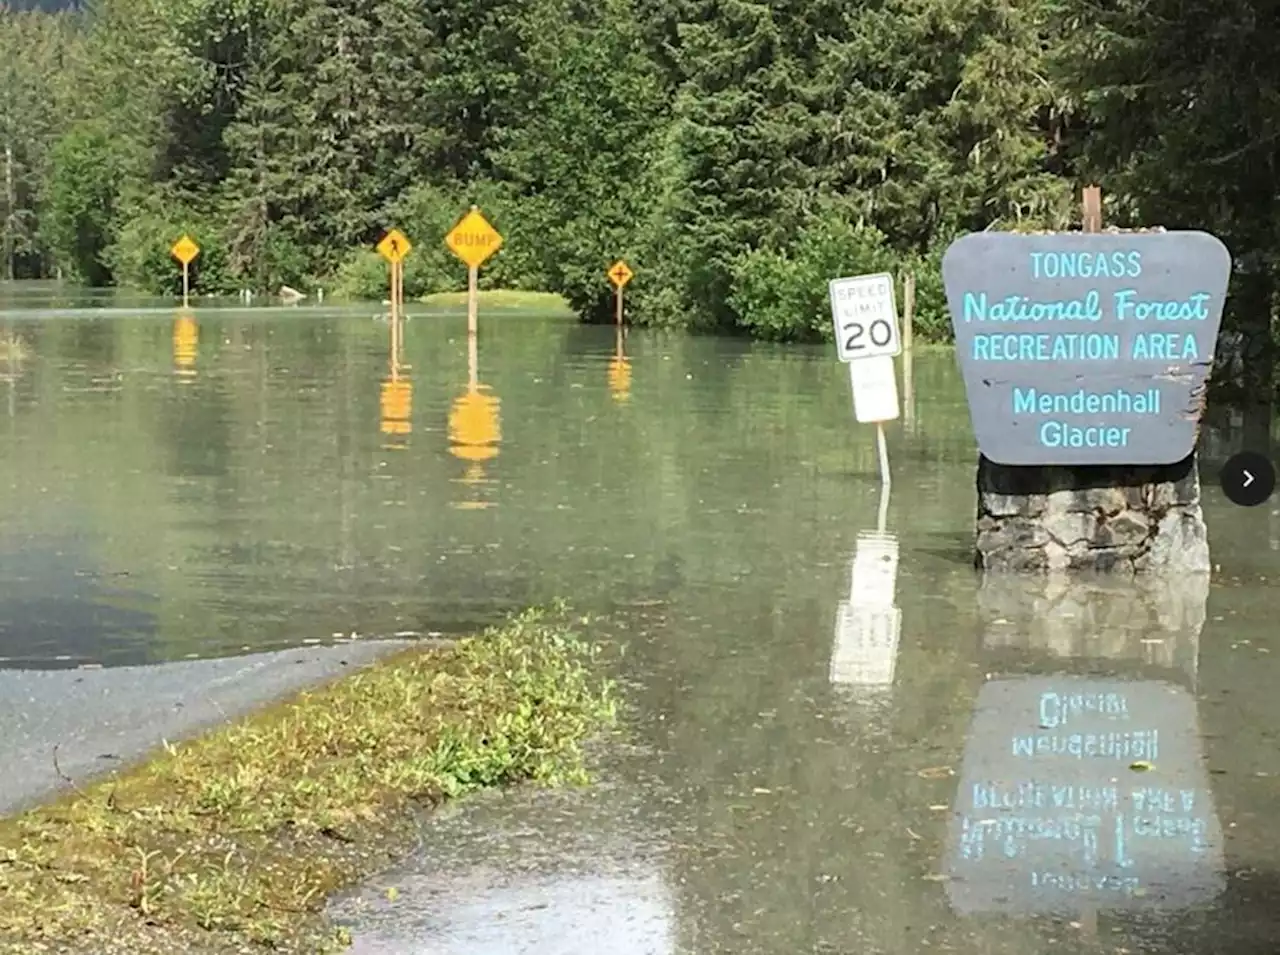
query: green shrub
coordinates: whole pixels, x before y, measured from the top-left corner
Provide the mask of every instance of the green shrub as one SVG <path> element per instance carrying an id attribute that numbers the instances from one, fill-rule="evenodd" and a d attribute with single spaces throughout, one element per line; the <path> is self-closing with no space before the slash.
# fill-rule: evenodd
<path id="1" fill-rule="evenodd" d="M 42 222 L 55 260 L 69 279 L 94 286 L 109 285 L 114 277 L 105 253 L 113 238 L 121 163 L 115 144 L 106 132 L 91 124 L 81 124 L 71 128 L 52 147 L 49 162 L 49 176 Z"/>
<path id="2" fill-rule="evenodd" d="M 925 254 L 903 259 L 901 267 L 903 271 L 914 273 L 916 281 L 916 290 L 913 331 L 915 339 L 931 342 L 952 342 L 954 337 L 947 304 L 941 270 L 941 259 L 948 242 L 939 242 Z"/>
<path id="3" fill-rule="evenodd" d="M 886 272 L 900 278 L 909 272 L 915 275 L 916 289 L 913 331 L 917 341 L 950 342 L 953 336 L 941 273 L 941 257 L 948 243 L 942 240 L 924 254 L 903 255 L 888 247 L 885 236 L 875 228 L 850 220 L 837 205 L 829 204 L 802 229 L 786 249 L 760 248 L 736 258 L 733 268 L 733 286 L 729 301 L 739 325 L 756 338 L 779 341 L 832 340 L 828 284 L 832 278 Z M 897 290 L 899 315 L 903 308 L 900 280 Z"/>
<path id="4" fill-rule="evenodd" d="M 789 249 L 757 249 L 738 257 L 732 265 L 732 288 L 728 302 L 738 317 L 738 324 L 758 338 L 778 341 L 832 339 L 828 289 L 829 280 L 836 277 L 895 271 L 895 256 L 886 246 L 884 235 L 872 227 L 851 223 L 834 207 L 815 217 L 797 236 Z"/>
<path id="5" fill-rule="evenodd" d="M 170 252 L 173 243 L 184 234 L 189 235 L 200 248 L 200 253 L 190 266 L 190 286 L 192 294 L 231 295 L 241 286 L 229 268 L 227 244 L 214 216 L 186 208 L 159 195 L 153 195 L 142 200 L 122 215 L 123 223 L 114 241 L 105 254 L 118 284 L 157 295 L 180 295 L 182 289 L 181 266 Z"/>
<path id="6" fill-rule="evenodd" d="M 507 288 L 533 291 L 544 290 L 545 283 L 538 267 L 537 255 L 541 245 L 526 216 L 520 215 L 519 202 L 500 184 L 480 182 L 470 186 L 423 184 L 408 191 L 387 213 L 387 228 L 400 228 L 414 246 L 404 263 L 404 293 L 407 300 L 435 293 L 466 289 L 467 268 L 444 243 L 446 235 L 474 203 L 504 239 L 504 245 L 479 269 L 480 288 Z M 339 298 L 381 301 L 389 296 L 388 265 L 376 251 L 367 248 L 352 250 L 333 278 L 333 294 Z"/>

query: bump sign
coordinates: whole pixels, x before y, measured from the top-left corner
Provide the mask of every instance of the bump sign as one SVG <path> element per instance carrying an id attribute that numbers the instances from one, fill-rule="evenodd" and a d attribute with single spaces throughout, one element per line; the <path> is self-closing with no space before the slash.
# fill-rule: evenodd
<path id="1" fill-rule="evenodd" d="M 478 268 L 504 244 L 502 237 L 477 209 L 473 208 L 463 217 L 447 235 L 445 240 L 447 245 L 455 255 L 471 268 Z"/>
<path id="2" fill-rule="evenodd" d="M 1211 367 L 1231 269 L 1231 255 L 1218 239 L 1201 231 L 1029 235 L 983 232 L 962 237 L 948 248 L 941 267 L 973 426 L 981 454 L 1003 465 L 1169 465 L 1185 459 L 1195 447 L 1207 373 Z"/>
<path id="3" fill-rule="evenodd" d="M 829 293 L 839 360 L 846 362 L 858 359 L 885 356 L 896 357 L 901 350 L 894 295 L 894 280 L 892 274 L 882 273 L 830 280 Z"/>

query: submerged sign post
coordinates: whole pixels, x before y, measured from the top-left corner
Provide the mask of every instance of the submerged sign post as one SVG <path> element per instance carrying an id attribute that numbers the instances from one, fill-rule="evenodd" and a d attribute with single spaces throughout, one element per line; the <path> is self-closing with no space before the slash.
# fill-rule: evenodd
<path id="1" fill-rule="evenodd" d="M 607 274 L 615 289 L 616 324 L 620 327 L 623 323 L 623 291 L 625 287 L 634 276 L 633 272 L 624 260 L 619 260 L 611 266 Z"/>
<path id="2" fill-rule="evenodd" d="M 1069 233 L 1040 235 L 983 232 L 962 237 L 948 248 L 941 266 L 972 420 L 980 452 L 998 465 L 1169 465 L 1184 460 L 1194 451 L 1206 377 L 1212 363 L 1232 263 L 1225 245 L 1206 232 L 1186 231 L 1100 234 Z"/>
<path id="3" fill-rule="evenodd" d="M 472 207 L 445 237 L 446 244 L 454 254 L 468 266 L 468 335 L 473 338 L 477 335 L 478 290 L 478 269 L 486 260 L 500 249 L 503 243 L 503 238 L 482 214 L 476 205 Z"/>
<path id="4" fill-rule="evenodd" d="M 828 284 L 838 357 L 849 365 L 856 421 L 860 423 L 876 423 L 882 481 L 887 485 L 891 482 L 883 422 L 899 418 L 899 406 L 894 359 L 901 351 L 894 293 L 894 278 L 886 273 L 834 279 Z"/>
<path id="5" fill-rule="evenodd" d="M 190 276 L 190 264 L 200 253 L 200 247 L 190 236 L 185 234 L 174 243 L 171 249 L 171 255 L 180 262 L 182 267 L 183 303 L 184 308 L 189 307 Z"/>
<path id="6" fill-rule="evenodd" d="M 390 275 L 389 279 L 391 304 L 391 314 L 393 321 L 403 315 L 404 306 L 403 289 L 403 261 L 412 249 L 412 242 L 399 230 L 393 228 L 385 234 L 376 246 L 376 250 L 389 264 Z"/>

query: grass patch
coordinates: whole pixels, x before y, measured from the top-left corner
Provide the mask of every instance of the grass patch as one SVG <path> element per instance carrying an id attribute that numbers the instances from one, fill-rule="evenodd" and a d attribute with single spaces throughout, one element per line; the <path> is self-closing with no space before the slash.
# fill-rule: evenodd
<path id="1" fill-rule="evenodd" d="M 478 303 L 481 308 L 506 308 L 546 312 L 572 314 L 572 309 L 563 297 L 554 293 L 496 289 L 497 290 L 479 290 L 478 295 Z M 467 301 L 467 292 L 444 292 L 425 296 L 420 300 L 422 304 L 440 308 L 465 308 Z"/>
<path id="2" fill-rule="evenodd" d="M 496 628 L 447 648 L 405 650 L 353 674 L 186 743 L 168 746 L 153 760 L 0 823 L 0 951 L 228 953 L 258 950 L 312 955 L 343 949 L 349 940 L 322 917 L 326 896 L 378 872 L 408 844 L 417 810 L 474 790 L 524 780 L 553 784 L 586 781 L 580 745 L 592 732 L 614 722 L 613 687 L 594 672 L 595 651 L 569 628 L 562 615 L 531 610 Z"/>

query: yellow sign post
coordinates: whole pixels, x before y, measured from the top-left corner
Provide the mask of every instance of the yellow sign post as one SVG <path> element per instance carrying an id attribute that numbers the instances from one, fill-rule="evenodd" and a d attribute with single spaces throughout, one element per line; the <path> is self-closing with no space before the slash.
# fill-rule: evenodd
<path id="1" fill-rule="evenodd" d="M 393 228 L 377 244 L 376 249 L 389 264 L 390 274 L 389 278 L 392 322 L 403 313 L 403 261 L 412 250 L 412 243 L 400 230 Z"/>
<path id="2" fill-rule="evenodd" d="M 484 217 L 476 206 L 472 207 L 445 237 L 446 244 L 468 267 L 468 334 L 473 337 L 477 334 L 478 290 L 478 268 L 503 245 L 503 238 Z"/>
<path id="3" fill-rule="evenodd" d="M 189 236 L 184 234 L 171 248 L 171 255 L 182 264 L 183 290 L 183 308 L 189 307 L 189 265 L 200 253 L 200 248 Z"/>
<path id="4" fill-rule="evenodd" d="M 616 321 L 619 326 L 623 324 L 623 289 L 633 277 L 634 274 L 625 261 L 619 260 L 608 271 L 609 278 L 615 288 L 616 308 Z"/>

